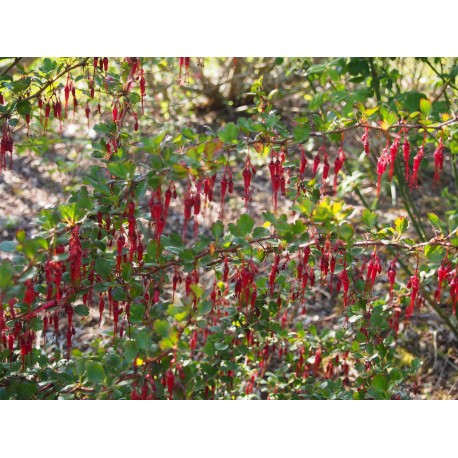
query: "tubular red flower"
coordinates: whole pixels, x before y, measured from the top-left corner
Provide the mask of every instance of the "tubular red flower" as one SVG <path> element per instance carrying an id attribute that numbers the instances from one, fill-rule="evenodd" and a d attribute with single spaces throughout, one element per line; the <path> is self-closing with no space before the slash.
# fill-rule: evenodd
<path id="1" fill-rule="evenodd" d="M 362 135 L 361 140 L 363 143 L 364 150 L 367 156 L 370 152 L 370 148 L 368 138 L 368 134 L 369 130 L 368 127 L 365 127 L 365 133 Z"/>
<path id="2" fill-rule="evenodd" d="M 456 309 L 458 301 L 458 268 L 456 268 L 453 273 L 454 274 L 449 274 L 449 280 L 450 294 L 452 301 L 452 311 L 453 315 L 456 315 Z"/>
<path id="3" fill-rule="evenodd" d="M 424 156 L 424 147 L 423 145 L 419 147 L 419 150 L 417 154 L 414 158 L 412 175 L 410 181 L 409 185 L 411 189 L 415 189 L 418 188 L 418 176 L 420 164 Z"/>
<path id="4" fill-rule="evenodd" d="M 337 178 L 338 174 L 342 168 L 346 158 L 344 152 L 343 147 L 339 147 L 338 154 L 335 160 L 334 165 L 334 180 L 333 189 L 334 193 L 336 192 L 337 188 Z"/>
<path id="5" fill-rule="evenodd" d="M 439 183 L 440 177 L 440 173 L 443 169 L 443 164 L 444 160 L 443 149 L 442 136 L 439 140 L 439 144 L 434 152 L 434 162 L 435 166 L 434 181 L 436 184 Z"/>
<path id="6" fill-rule="evenodd" d="M 405 315 L 406 319 L 408 319 L 413 316 L 414 308 L 416 299 L 417 299 L 420 287 L 420 280 L 418 274 L 418 270 L 416 270 L 414 275 L 411 276 L 409 281 L 407 284 L 407 288 L 411 289 L 410 297 L 410 301 L 409 305 L 406 310 Z"/>
<path id="7" fill-rule="evenodd" d="M 405 135 L 405 137 L 404 142 L 402 147 L 403 149 L 403 156 L 405 164 L 406 172 L 406 181 L 408 184 L 409 180 L 409 169 L 410 149 L 410 144 L 408 140 L 407 135 Z"/>
<path id="8" fill-rule="evenodd" d="M 387 270 L 387 275 L 390 287 L 390 302 L 392 302 L 393 298 L 393 293 L 396 276 L 396 259 L 394 259 L 389 265 L 388 272 Z"/>
<path id="9" fill-rule="evenodd" d="M 395 138 L 394 142 L 391 144 L 390 149 L 389 161 L 390 165 L 388 180 L 391 181 L 394 174 L 394 169 L 396 157 L 399 146 L 399 139 Z"/>
<path id="10" fill-rule="evenodd" d="M 304 175 L 305 169 L 307 164 L 307 160 L 305 155 L 305 151 L 302 145 L 300 145 L 301 153 L 300 164 L 299 173 L 301 177 Z"/>
<path id="11" fill-rule="evenodd" d="M 382 175 L 385 173 L 387 166 L 388 162 L 387 155 L 387 148 L 385 147 L 377 162 L 377 173 L 378 177 L 377 186 L 377 196 L 378 198 L 380 194 L 381 182 Z"/>
<path id="12" fill-rule="evenodd" d="M 367 271 L 366 290 L 372 291 L 375 283 L 376 276 L 380 273 L 382 269 L 380 259 L 375 251 L 371 254 L 371 258 L 367 266 Z"/>

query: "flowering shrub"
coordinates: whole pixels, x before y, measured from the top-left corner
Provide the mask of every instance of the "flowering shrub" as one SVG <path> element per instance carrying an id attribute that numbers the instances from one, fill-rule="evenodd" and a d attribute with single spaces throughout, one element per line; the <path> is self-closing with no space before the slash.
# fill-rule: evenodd
<path id="1" fill-rule="evenodd" d="M 390 399 L 409 398 L 415 391 L 415 378 L 422 361 L 400 364 L 397 341 L 422 309 L 431 308 L 456 336 L 458 288 L 456 198 L 443 188 L 442 208 L 418 209 L 412 197 L 426 187 L 439 195 L 446 171 L 453 170 L 456 190 L 457 115 L 446 100 L 431 100 L 423 93 L 380 91 L 397 77 L 386 72 L 384 82 L 369 76 L 366 66 L 376 70 L 374 59 L 337 59 L 314 65 L 307 59 L 275 62 L 278 72 L 299 72 L 315 89 L 315 94 L 292 122 L 281 119 L 275 90 L 269 92 L 262 77 L 252 77 L 248 112 L 216 127 L 174 126 L 166 121 L 151 130 L 151 117 L 155 117 L 155 72 L 172 72 L 174 91 L 186 91 L 205 69 L 203 59 L 102 58 L 39 59 L 0 76 L 1 168 L 4 175 L 16 168 L 15 156 L 26 149 L 35 149 L 41 140 L 62 136 L 70 123 L 95 131 L 94 138 L 84 137 L 91 147 L 91 163 L 66 203 L 40 212 L 34 234 L 18 229 L 14 240 L 0 242 L 5 259 L 0 263 L 0 395 L 5 398 L 190 399 Z M 398 205 L 399 216 L 390 222 L 377 206 L 391 195 Z M 336 318 L 334 326 L 326 326 L 326 317 L 316 323 L 310 313 L 318 304 Z M 91 340 L 78 339 L 78 329 L 93 329 Z M 373 197 L 361 193 L 363 178 Z M 231 63 L 233 69 L 245 65 L 242 58 Z M 264 188 L 271 194 L 271 200 L 262 198 Z"/>

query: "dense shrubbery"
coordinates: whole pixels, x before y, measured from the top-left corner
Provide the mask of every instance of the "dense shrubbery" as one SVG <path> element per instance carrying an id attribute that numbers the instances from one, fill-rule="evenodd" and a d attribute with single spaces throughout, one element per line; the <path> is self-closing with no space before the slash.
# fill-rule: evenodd
<path id="1" fill-rule="evenodd" d="M 4 175 L 15 169 L 15 156 L 29 150 L 44 157 L 54 138 L 70 143 L 66 130 L 71 123 L 88 144 L 77 152 L 87 166 L 64 204 L 40 212 L 33 230 L 18 230 L 14 239 L 0 242 L 4 260 L 0 265 L 0 394 L 3 398 L 196 399 L 266 398 L 271 399 L 408 399 L 414 391 L 421 360 L 401 361 L 396 343 L 422 308 L 432 309 L 456 336 L 458 331 L 455 315 L 458 296 L 457 174 L 458 130 L 453 96 L 458 65 L 443 59 L 286 59 L 168 59 L 46 58 L 28 62 L 16 61 L 0 76 L 1 164 Z M 436 70 L 435 82 L 418 88 L 406 77 L 419 65 Z M 333 327 L 309 315 L 318 305 L 335 319 Z M 393 203 L 395 218 L 386 218 L 390 199 Z M 418 206 L 421 192 L 433 196 Z"/>

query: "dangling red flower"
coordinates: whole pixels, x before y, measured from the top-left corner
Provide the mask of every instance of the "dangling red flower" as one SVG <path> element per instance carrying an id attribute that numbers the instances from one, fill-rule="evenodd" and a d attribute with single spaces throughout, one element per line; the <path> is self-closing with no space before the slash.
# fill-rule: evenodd
<path id="1" fill-rule="evenodd" d="M 378 177 L 377 186 L 377 191 L 376 193 L 378 198 L 380 196 L 381 180 L 382 176 L 385 172 L 387 167 L 388 162 L 387 157 L 387 148 L 384 148 L 384 149 L 381 155 L 378 159 L 377 164 L 377 173 Z"/>
<path id="2" fill-rule="evenodd" d="M 443 149 L 442 136 L 439 140 L 439 144 L 434 152 L 434 162 L 435 166 L 434 181 L 437 184 L 439 181 L 440 177 L 440 173 L 443 169 L 444 156 L 443 155 Z"/>
<path id="3" fill-rule="evenodd" d="M 367 156 L 368 154 L 369 156 L 370 150 L 368 138 L 368 133 L 369 129 L 367 126 L 365 129 L 365 133 L 362 135 L 361 140 L 363 143 L 364 150 Z"/>
<path id="4" fill-rule="evenodd" d="M 420 164 L 424 156 L 424 145 L 420 146 L 419 150 L 417 154 L 414 158 L 412 175 L 410 181 L 410 185 L 409 183 L 410 188 L 414 189 L 418 188 L 418 176 Z"/>
<path id="5" fill-rule="evenodd" d="M 391 181 L 394 174 L 394 169 L 396 157 L 399 146 L 399 140 L 400 139 L 396 138 L 390 147 L 390 152 L 389 159 L 390 167 L 389 171 L 388 180 Z"/>
<path id="6" fill-rule="evenodd" d="M 393 293 L 396 276 L 396 259 L 394 259 L 390 264 L 387 273 L 387 275 L 390 287 L 390 302 L 392 302 L 393 297 Z"/>
<path id="7" fill-rule="evenodd" d="M 334 165 L 334 179 L 333 190 L 335 194 L 337 187 L 337 178 L 338 174 L 342 168 L 346 158 L 343 149 L 342 145 L 338 150 L 338 154 L 335 160 Z"/>
<path id="8" fill-rule="evenodd" d="M 405 137 L 403 145 L 403 156 L 405 164 L 406 172 L 406 181 L 408 184 L 409 178 L 409 169 L 410 149 L 410 144 L 408 140 L 407 135 L 405 135 Z"/>
<path id="9" fill-rule="evenodd" d="M 418 274 L 418 270 L 416 270 L 414 275 L 411 276 L 408 283 L 407 284 L 407 288 L 411 289 L 409 306 L 407 307 L 405 317 L 406 315 L 406 319 L 408 319 L 413 316 L 414 309 L 415 303 L 416 300 L 419 292 L 420 286 L 420 280 Z"/>

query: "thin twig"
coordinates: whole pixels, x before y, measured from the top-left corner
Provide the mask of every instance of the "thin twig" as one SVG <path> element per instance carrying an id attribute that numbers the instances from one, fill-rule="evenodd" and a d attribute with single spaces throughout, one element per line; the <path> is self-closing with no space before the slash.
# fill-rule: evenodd
<path id="1" fill-rule="evenodd" d="M 0 76 L 2 76 L 6 74 L 13 68 L 17 65 L 17 63 L 23 58 L 21 57 L 16 57 L 12 63 L 0 74 Z"/>

